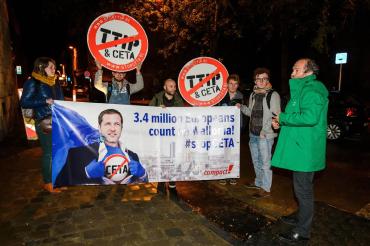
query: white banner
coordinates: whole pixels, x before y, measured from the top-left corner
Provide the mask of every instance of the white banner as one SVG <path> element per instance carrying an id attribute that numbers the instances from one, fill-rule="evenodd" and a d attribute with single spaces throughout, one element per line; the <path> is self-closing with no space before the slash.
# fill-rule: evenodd
<path id="1" fill-rule="evenodd" d="M 206 180 L 233 178 L 238 178 L 240 171 L 240 110 L 235 107 L 179 107 L 163 108 L 159 107 L 88 103 L 81 103 L 62 101 L 56 101 L 55 110 L 53 110 L 53 183 L 61 173 L 66 171 L 65 163 L 70 159 L 71 149 L 86 147 L 99 139 L 85 141 L 89 137 L 84 136 L 76 140 L 70 135 L 72 131 L 77 132 L 76 130 L 67 130 L 75 124 L 86 132 L 86 127 L 81 127 L 85 122 L 74 123 L 75 119 L 65 119 L 75 117 L 80 121 L 84 118 L 91 126 L 92 132 L 96 129 L 101 136 L 101 127 L 98 122 L 99 113 L 107 109 L 114 109 L 120 112 L 123 118 L 122 131 L 119 139 L 120 143 L 120 148 L 128 152 L 129 157 L 131 152 L 138 156 L 138 161 L 145 170 L 148 182 Z M 117 176 L 123 169 L 117 173 L 116 168 L 111 169 L 110 174 L 105 161 L 104 182 L 82 182 L 70 183 L 60 182 L 56 185 L 83 184 L 104 184 L 125 183 Z M 85 163 L 80 167 L 85 169 L 82 175 L 97 177 L 92 170 L 87 167 L 89 163 Z M 130 165 L 132 157 L 127 160 L 124 158 L 116 161 L 123 163 L 120 167 L 128 163 L 128 176 L 137 170 L 131 170 Z M 69 110 L 57 113 L 59 106 Z M 100 137 L 99 150 L 100 152 L 104 143 Z M 100 154 L 96 153 L 95 159 L 100 162 Z M 85 143 L 79 142 L 82 138 Z M 69 113 L 75 111 L 76 115 Z M 57 114 L 68 114 L 66 116 Z"/>

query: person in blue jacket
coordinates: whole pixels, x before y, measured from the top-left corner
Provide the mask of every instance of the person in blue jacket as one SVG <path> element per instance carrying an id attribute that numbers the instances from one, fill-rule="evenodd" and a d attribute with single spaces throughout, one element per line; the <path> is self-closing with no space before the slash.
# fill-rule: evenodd
<path id="1" fill-rule="evenodd" d="M 62 191 L 59 189 L 53 189 L 51 181 L 52 144 L 52 139 L 51 128 L 44 128 L 43 126 L 47 125 L 51 127 L 50 124 L 43 124 L 46 122 L 51 122 L 51 116 L 52 114 L 51 107 L 55 100 L 64 100 L 62 90 L 56 79 L 55 73 L 56 69 L 56 64 L 54 60 L 48 57 L 40 57 L 35 60 L 32 74 L 30 79 L 25 82 L 20 102 L 22 108 L 33 109 L 34 113 L 36 132 L 40 140 L 41 147 L 43 152 L 42 159 L 42 173 L 44 184 L 44 189 L 52 193 L 58 193 Z"/>

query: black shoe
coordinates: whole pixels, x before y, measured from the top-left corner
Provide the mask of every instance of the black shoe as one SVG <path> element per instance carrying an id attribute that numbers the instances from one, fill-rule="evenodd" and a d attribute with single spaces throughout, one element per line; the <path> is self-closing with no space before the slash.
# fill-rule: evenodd
<path id="1" fill-rule="evenodd" d="M 170 188 L 169 191 L 169 198 L 173 201 L 178 201 L 180 200 L 178 196 L 178 194 L 176 188 Z"/>
<path id="2" fill-rule="evenodd" d="M 165 183 L 163 182 L 159 182 L 157 188 L 158 193 L 165 194 L 166 194 L 166 192 Z"/>
<path id="3" fill-rule="evenodd" d="M 253 194 L 253 198 L 257 199 L 259 198 L 263 198 L 271 196 L 271 193 L 266 191 L 262 189 L 257 192 L 258 193 Z"/>
<path id="4" fill-rule="evenodd" d="M 176 182 L 170 181 L 169 184 L 169 188 L 176 188 Z"/>
<path id="5" fill-rule="evenodd" d="M 251 183 L 244 185 L 248 188 L 253 189 L 261 189 L 261 188 L 252 183 Z"/>
<path id="6" fill-rule="evenodd" d="M 283 223 L 295 226 L 298 222 L 298 219 L 294 216 L 284 216 L 280 217 L 280 219 Z"/>
<path id="7" fill-rule="evenodd" d="M 281 233 L 279 234 L 279 238 L 280 240 L 292 243 L 301 242 L 308 242 L 309 238 L 308 237 L 304 237 L 299 234 L 299 233 L 292 231 L 287 231 L 289 232 Z"/>

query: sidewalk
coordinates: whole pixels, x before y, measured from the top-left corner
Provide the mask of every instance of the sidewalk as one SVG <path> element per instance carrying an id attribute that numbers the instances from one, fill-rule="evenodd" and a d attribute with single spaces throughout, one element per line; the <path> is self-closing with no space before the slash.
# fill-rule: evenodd
<path id="1" fill-rule="evenodd" d="M 242 176 L 237 185 L 219 185 L 217 181 L 200 182 L 203 187 L 201 191 L 205 197 L 212 197 L 218 201 L 236 200 L 230 206 L 237 206 L 247 204 L 249 208 L 268 218 L 270 222 L 256 234 L 251 235 L 246 242 L 238 241 L 215 224 L 198 213 L 199 209 L 187 206 L 182 202 L 175 202 L 162 195 L 156 193 L 156 189 L 151 184 L 124 186 L 84 186 L 72 187 L 60 194 L 49 194 L 41 190 L 42 185 L 40 167 L 41 148 L 37 147 L 1 152 L 0 171 L 2 175 L 0 182 L 0 245 L 168 245 L 283 245 L 275 236 L 280 232 L 289 228 L 277 220 L 282 215 L 290 214 L 297 208 L 293 196 L 290 176 L 283 173 L 274 174 L 274 183 L 271 197 L 256 199 L 252 196 L 255 191 L 247 188 L 244 184 L 251 180 L 252 171 Z M 322 196 L 316 204 L 312 238 L 309 245 L 367 245 L 370 240 L 370 221 L 366 219 L 370 211 L 365 209 L 357 210 L 360 206 L 349 206 L 345 203 L 350 213 L 343 211 L 343 207 L 329 206 L 331 197 L 326 198 Z M 183 189 L 192 190 L 198 186 L 193 182 L 177 182 L 180 194 Z M 238 216 L 239 221 L 245 224 L 245 218 Z M 353 214 L 363 211 L 362 218 Z M 319 194 L 325 186 L 317 186 Z M 224 211 L 233 209 L 226 207 Z M 242 163 L 245 172 L 246 165 Z M 339 175 L 335 172 L 329 175 Z M 368 194 L 368 189 L 364 188 Z"/>
<path id="2" fill-rule="evenodd" d="M 2 159 L 0 169 L 3 176 L 0 180 L 0 239 L 1 245 L 162 245 L 231 245 L 223 238 L 223 232 L 211 224 L 202 216 L 180 206 L 163 195 L 153 194 L 157 191 L 150 184 L 127 186 L 85 186 L 73 187 L 59 194 L 49 194 L 39 189 L 42 185 L 39 164 L 42 149 L 35 147 L 24 151 L 15 155 Z"/>
<path id="3" fill-rule="evenodd" d="M 313 220 L 311 239 L 307 245 L 313 246 L 332 245 L 341 245 L 345 246 L 350 245 L 369 245 L 370 239 L 370 220 L 366 219 L 369 215 L 369 210 L 365 211 L 359 216 L 342 210 L 323 202 L 315 201 L 315 212 Z M 270 197 L 254 199 L 253 196 L 256 190 L 249 189 L 242 183 L 243 178 L 240 183 L 234 186 L 230 185 L 224 186 L 220 185 L 215 180 L 208 183 L 209 187 L 214 187 L 220 191 L 216 191 L 220 196 L 222 192 L 231 198 L 239 200 L 249 205 L 248 207 L 270 219 L 271 223 L 268 224 L 257 233 L 250 236 L 247 241 L 234 244 L 237 245 L 262 245 L 289 245 L 282 242 L 278 239 L 278 234 L 287 230 L 291 229 L 291 226 L 285 224 L 278 220 L 280 216 L 292 213 L 296 208 L 294 200 L 290 201 L 289 198 L 281 199 L 282 194 L 274 194 Z"/>

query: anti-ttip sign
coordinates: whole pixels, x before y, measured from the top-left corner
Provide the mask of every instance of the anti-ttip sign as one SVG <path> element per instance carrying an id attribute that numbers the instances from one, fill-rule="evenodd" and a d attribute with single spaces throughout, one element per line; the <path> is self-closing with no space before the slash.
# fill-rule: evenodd
<path id="1" fill-rule="evenodd" d="M 104 14 L 95 19 L 90 26 L 88 31 L 87 40 L 89 49 L 94 58 L 100 62 L 105 67 L 111 70 L 124 72 L 135 69 L 138 64 L 143 62 L 148 52 L 148 40 L 145 32 L 140 23 L 128 15 L 121 13 L 112 12 Z"/>

